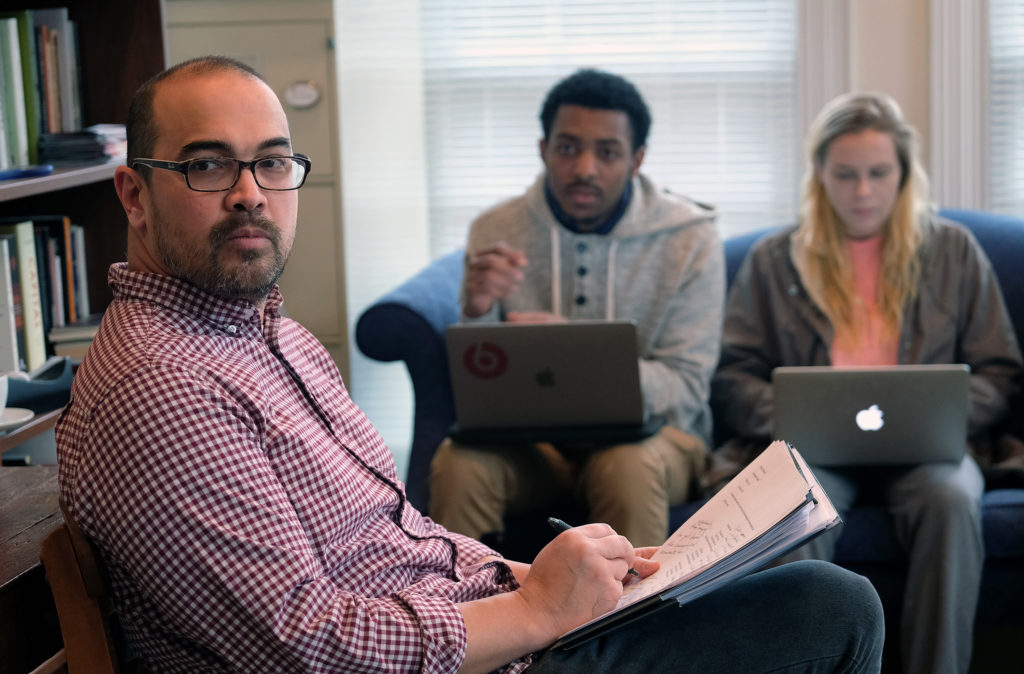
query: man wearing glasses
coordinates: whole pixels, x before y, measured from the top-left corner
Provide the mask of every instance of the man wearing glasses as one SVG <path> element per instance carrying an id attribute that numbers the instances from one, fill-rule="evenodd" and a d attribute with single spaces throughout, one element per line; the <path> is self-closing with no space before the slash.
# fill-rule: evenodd
<path id="1" fill-rule="evenodd" d="M 503 561 L 481 543 L 446 531 L 409 506 L 386 444 L 350 398 L 329 355 L 310 333 L 281 314 L 282 297 L 276 285 L 296 236 L 298 194 L 311 162 L 291 149 L 287 119 L 274 93 L 255 71 L 231 59 L 208 57 L 180 64 L 143 85 L 132 102 L 128 122 L 128 165 L 117 170 L 114 183 L 128 217 L 127 262 L 113 265 L 108 276 L 115 297 L 73 383 L 72 398 L 57 428 L 60 489 L 66 511 L 97 546 L 111 584 L 114 604 L 132 650 L 154 671 L 298 672 L 303 671 L 616 671 L 690 667 L 697 671 L 773 667 L 810 657 L 823 666 L 877 669 L 881 653 L 881 609 L 868 581 L 824 563 L 808 562 L 758 574 L 676 612 L 677 619 L 647 621 L 572 651 L 535 656 L 564 632 L 614 607 L 630 567 L 647 576 L 656 565 L 605 524 L 586 525 L 559 535 L 531 565 Z M 802 646 L 761 649 L 767 606 Z M 714 639 L 726 634 L 751 648 L 716 648 Z M 738 602 L 742 593 L 753 593 L 768 603 Z M 651 646 L 636 654 L 637 629 Z"/>

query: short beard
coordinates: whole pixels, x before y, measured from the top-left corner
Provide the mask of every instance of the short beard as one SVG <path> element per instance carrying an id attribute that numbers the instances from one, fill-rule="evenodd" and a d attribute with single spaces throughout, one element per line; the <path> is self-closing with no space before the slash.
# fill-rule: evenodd
<path id="1" fill-rule="evenodd" d="M 210 294 L 226 300 L 247 300 L 254 303 L 259 303 L 265 300 L 282 274 L 288 257 L 281 251 L 281 233 L 272 220 L 261 216 L 247 213 L 237 213 L 218 223 L 209 232 L 209 252 L 204 260 L 200 251 L 186 251 L 178 249 L 169 242 L 167 228 L 162 224 L 155 229 L 156 252 L 161 262 L 172 276 L 186 281 Z M 239 255 L 240 263 L 230 268 L 220 263 L 224 246 L 234 232 L 244 227 L 258 228 L 267 235 L 270 242 L 273 258 L 268 265 L 261 265 L 260 260 L 265 257 L 265 252 L 253 250 L 242 251 Z"/>

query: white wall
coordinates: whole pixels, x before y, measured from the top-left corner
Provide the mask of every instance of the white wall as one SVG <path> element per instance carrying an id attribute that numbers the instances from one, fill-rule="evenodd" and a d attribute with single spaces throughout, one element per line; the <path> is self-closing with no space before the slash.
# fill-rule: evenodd
<path id="1" fill-rule="evenodd" d="M 930 0 L 853 0 L 851 7 L 851 88 L 855 90 L 875 90 L 887 92 L 900 103 L 906 117 L 917 129 L 921 142 L 923 166 L 929 166 L 930 126 L 929 11 Z"/>
<path id="2" fill-rule="evenodd" d="M 355 345 L 354 326 L 365 307 L 428 262 L 426 182 L 422 117 L 422 91 L 417 0 L 334 0 L 337 70 L 339 78 L 343 200 L 345 285 L 351 346 L 349 355 L 350 379 L 346 381 L 353 399 L 367 414 L 392 449 L 399 475 L 405 475 L 411 436 L 412 407 L 411 386 L 404 363 L 382 363 L 366 358 Z"/>

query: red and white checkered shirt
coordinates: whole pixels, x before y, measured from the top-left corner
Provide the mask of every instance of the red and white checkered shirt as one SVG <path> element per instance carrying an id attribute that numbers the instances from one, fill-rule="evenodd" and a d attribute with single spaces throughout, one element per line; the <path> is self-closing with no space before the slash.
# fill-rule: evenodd
<path id="1" fill-rule="evenodd" d="M 71 402 L 57 425 L 61 493 L 83 530 L 99 547 L 110 576 L 116 608 L 134 649 L 157 671 L 337 672 L 454 671 L 464 661 L 466 628 L 456 604 L 515 589 L 509 567 L 499 562 L 476 567 L 472 563 L 493 552 L 478 542 L 446 531 L 408 505 L 388 447 L 352 401 L 329 354 L 309 332 L 280 314 L 281 295 L 275 288 L 266 304 L 263 322 L 252 303 L 222 301 L 172 277 L 131 272 L 122 264 L 111 266 L 109 279 L 115 298 L 74 381 Z M 526 658 L 505 668 L 513 672 L 526 668 Z"/>

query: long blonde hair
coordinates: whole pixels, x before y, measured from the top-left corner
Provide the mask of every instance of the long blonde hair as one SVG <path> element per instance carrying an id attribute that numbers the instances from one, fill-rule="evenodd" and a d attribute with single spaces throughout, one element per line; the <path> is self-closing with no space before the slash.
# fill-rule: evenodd
<path id="1" fill-rule="evenodd" d="M 898 334 L 903 307 L 917 294 L 920 271 L 917 251 L 922 239 L 920 216 L 928 209 L 928 179 L 919 161 L 916 132 L 905 120 L 897 103 L 888 95 L 881 93 L 853 93 L 840 96 L 826 105 L 811 126 L 806 145 L 807 163 L 802 183 L 800 221 L 796 237 L 803 247 L 805 267 L 812 293 L 837 332 L 853 334 L 856 321 L 852 269 L 845 246 L 845 230 L 829 199 L 818 175 L 833 141 L 841 136 L 870 129 L 890 135 L 893 139 L 901 172 L 899 192 L 883 234 L 881 249 L 882 255 L 877 303 L 886 327 L 893 335 Z"/>

